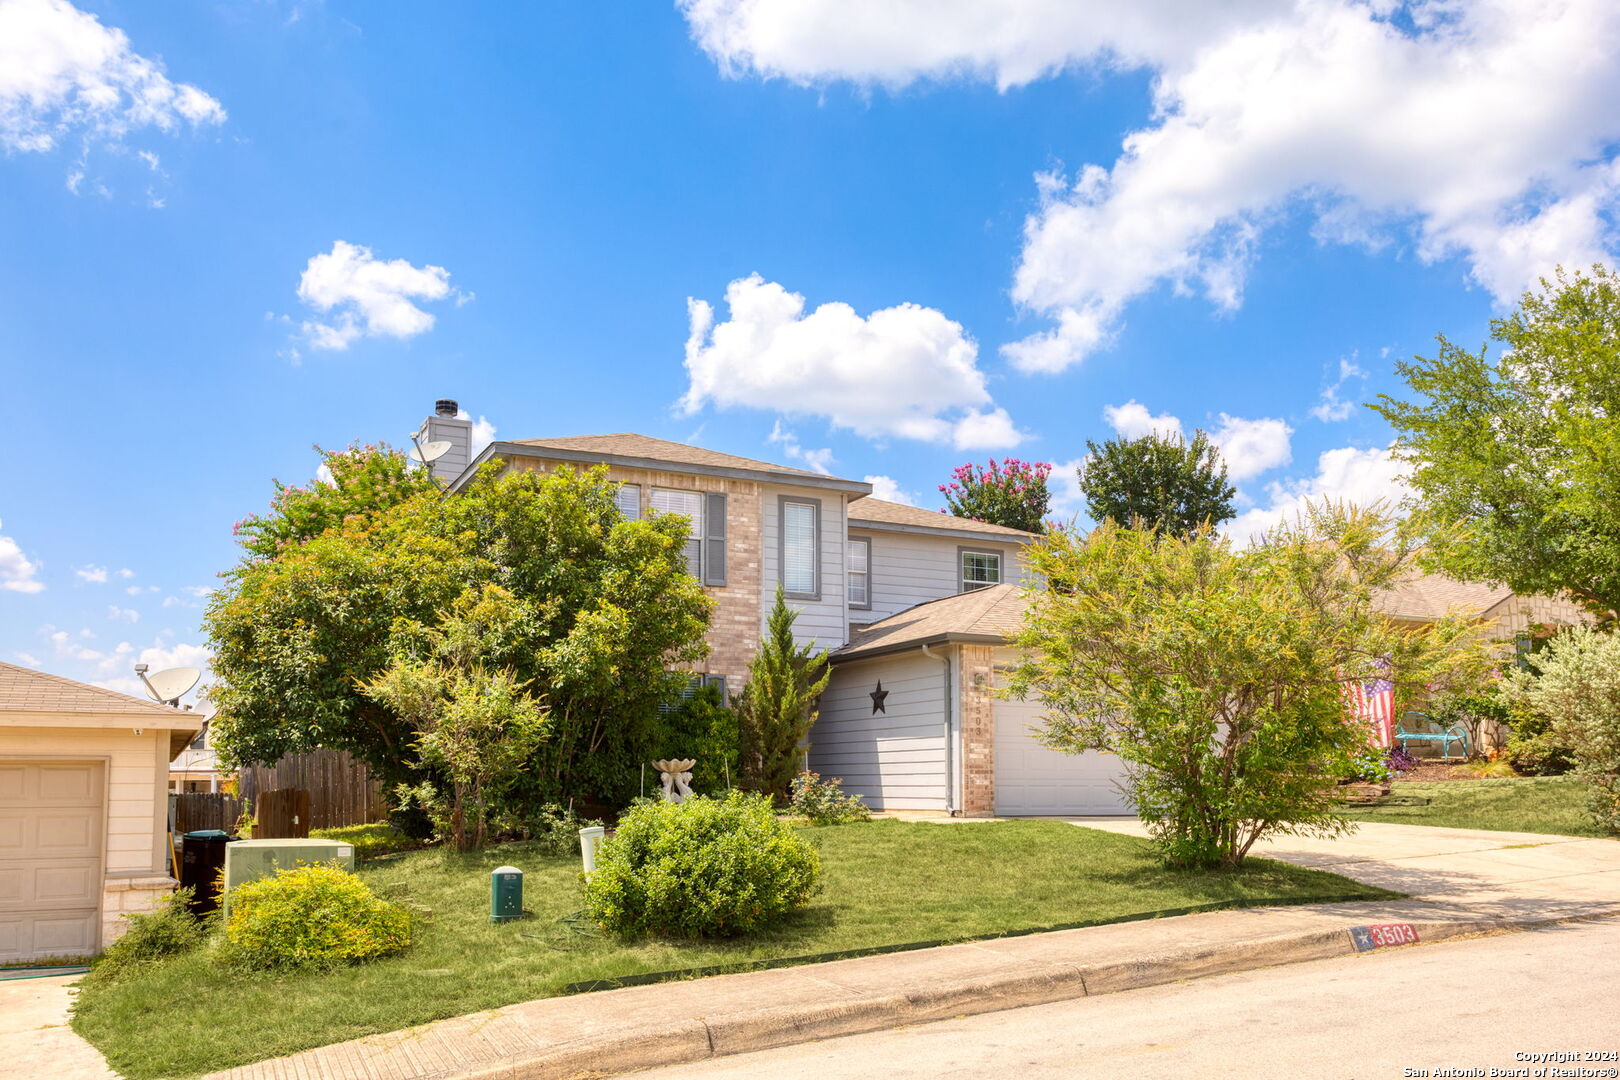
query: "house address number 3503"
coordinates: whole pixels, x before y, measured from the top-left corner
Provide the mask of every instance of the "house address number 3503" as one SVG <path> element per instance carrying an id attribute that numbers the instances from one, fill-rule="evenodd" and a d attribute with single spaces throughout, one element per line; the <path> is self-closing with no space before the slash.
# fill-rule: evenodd
<path id="1" fill-rule="evenodd" d="M 1409 923 L 1394 923 L 1354 927 L 1349 931 L 1357 951 L 1367 951 L 1382 947 L 1396 946 L 1417 943 L 1418 937 L 1415 927 Z"/>

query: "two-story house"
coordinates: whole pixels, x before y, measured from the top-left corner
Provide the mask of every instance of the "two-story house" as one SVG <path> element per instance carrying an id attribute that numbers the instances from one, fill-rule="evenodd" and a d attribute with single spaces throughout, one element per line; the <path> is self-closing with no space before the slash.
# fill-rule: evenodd
<path id="1" fill-rule="evenodd" d="M 989 690 L 1011 629 L 1028 533 L 875 498 L 869 484 L 631 433 L 495 441 L 473 453 L 470 421 L 457 419 L 458 403 L 444 399 L 416 432 L 418 441 L 452 443 L 433 468 L 452 491 L 466 484 L 483 463 L 498 458 L 508 470 L 606 465 L 626 517 L 678 512 L 694 524 L 686 553 L 690 569 L 716 602 L 706 659 L 693 674 L 733 692 L 745 681 L 779 583 L 798 614 L 796 634 L 833 651 L 833 673 L 809 747 L 810 768 L 837 777 L 877 809 L 937 810 L 958 813 L 1124 813 L 1112 759 L 1057 754 L 1038 745 L 1027 729 L 1038 708 L 995 699 Z"/>

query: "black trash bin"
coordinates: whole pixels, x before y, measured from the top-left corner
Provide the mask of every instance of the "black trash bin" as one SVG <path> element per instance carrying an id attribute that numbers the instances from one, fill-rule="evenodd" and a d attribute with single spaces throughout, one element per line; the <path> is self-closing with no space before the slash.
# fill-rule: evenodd
<path id="1" fill-rule="evenodd" d="M 198 830 L 184 834 L 182 847 L 181 886 L 192 888 L 193 896 L 189 906 L 194 915 L 202 916 L 216 910 L 220 902 L 221 878 L 225 863 L 226 846 L 232 839 L 226 832 L 219 830 Z"/>

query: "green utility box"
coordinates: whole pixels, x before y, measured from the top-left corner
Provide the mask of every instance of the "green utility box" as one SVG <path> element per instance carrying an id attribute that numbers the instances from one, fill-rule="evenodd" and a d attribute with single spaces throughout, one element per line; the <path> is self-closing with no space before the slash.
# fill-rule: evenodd
<path id="1" fill-rule="evenodd" d="M 523 911 L 523 871 L 511 866 L 503 866 L 491 872 L 491 921 L 497 923 L 521 918 Z"/>
<path id="2" fill-rule="evenodd" d="M 355 862 L 353 845 L 347 842 L 313 838 L 239 840 L 226 845 L 224 864 L 224 915 L 229 916 L 231 891 L 238 885 L 270 876 L 278 870 L 301 866 L 336 862 L 344 869 L 353 871 Z"/>

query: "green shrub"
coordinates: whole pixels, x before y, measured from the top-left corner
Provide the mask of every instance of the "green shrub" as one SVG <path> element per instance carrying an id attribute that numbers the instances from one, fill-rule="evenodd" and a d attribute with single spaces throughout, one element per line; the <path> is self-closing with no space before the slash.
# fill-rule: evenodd
<path id="1" fill-rule="evenodd" d="M 94 961 L 94 970 L 98 977 L 114 977 L 141 965 L 166 959 L 190 950 L 205 941 L 206 927 L 187 909 L 194 890 L 186 887 L 160 899 L 151 912 L 125 914 L 128 925 L 126 932 Z"/>
<path id="2" fill-rule="evenodd" d="M 1511 723 L 1511 735 L 1504 749 L 1507 758 L 1519 773 L 1530 776 L 1563 775 L 1572 769 L 1574 763 L 1571 751 L 1554 736 L 1547 718 L 1527 709 L 1516 708 Z"/>
<path id="3" fill-rule="evenodd" d="M 579 830 L 584 827 L 603 824 L 599 821 L 583 819 L 572 808 L 554 804 L 545 804 L 516 820 L 499 819 L 502 836 L 531 841 L 541 853 L 559 856 L 576 856 L 580 854 Z"/>
<path id="4" fill-rule="evenodd" d="M 1588 808 L 1596 822 L 1611 833 L 1620 834 L 1620 636 L 1583 626 L 1565 629 L 1552 638 L 1538 655 L 1534 670 L 1518 670 L 1508 676 L 1515 705 L 1548 718 L 1551 738 L 1570 749 L 1574 775 L 1587 784 Z"/>
<path id="5" fill-rule="evenodd" d="M 696 796 L 682 803 L 645 803 L 633 807 L 621 817 L 618 829 L 599 850 L 596 870 L 585 886 L 588 915 L 604 930 L 618 935 L 729 936 L 753 932 L 806 903 L 816 890 L 821 868 L 818 853 L 791 826 L 775 817 L 768 797 L 734 792 L 721 799 Z"/>
<path id="6" fill-rule="evenodd" d="M 377 898 L 358 876 L 333 865 L 315 865 L 277 871 L 276 875 L 239 885 L 230 895 L 230 913 L 226 925 L 226 944 L 232 957 L 251 967 L 280 968 L 327 968 L 403 951 L 411 942 L 411 919 L 404 907 Z"/>
<path id="7" fill-rule="evenodd" d="M 838 778 L 823 780 L 816 772 L 804 771 L 794 778 L 790 786 L 790 812 L 804 817 L 817 826 L 867 820 L 871 819 L 871 811 L 861 800 L 860 796 L 846 793 L 842 789 L 842 780 Z"/>

